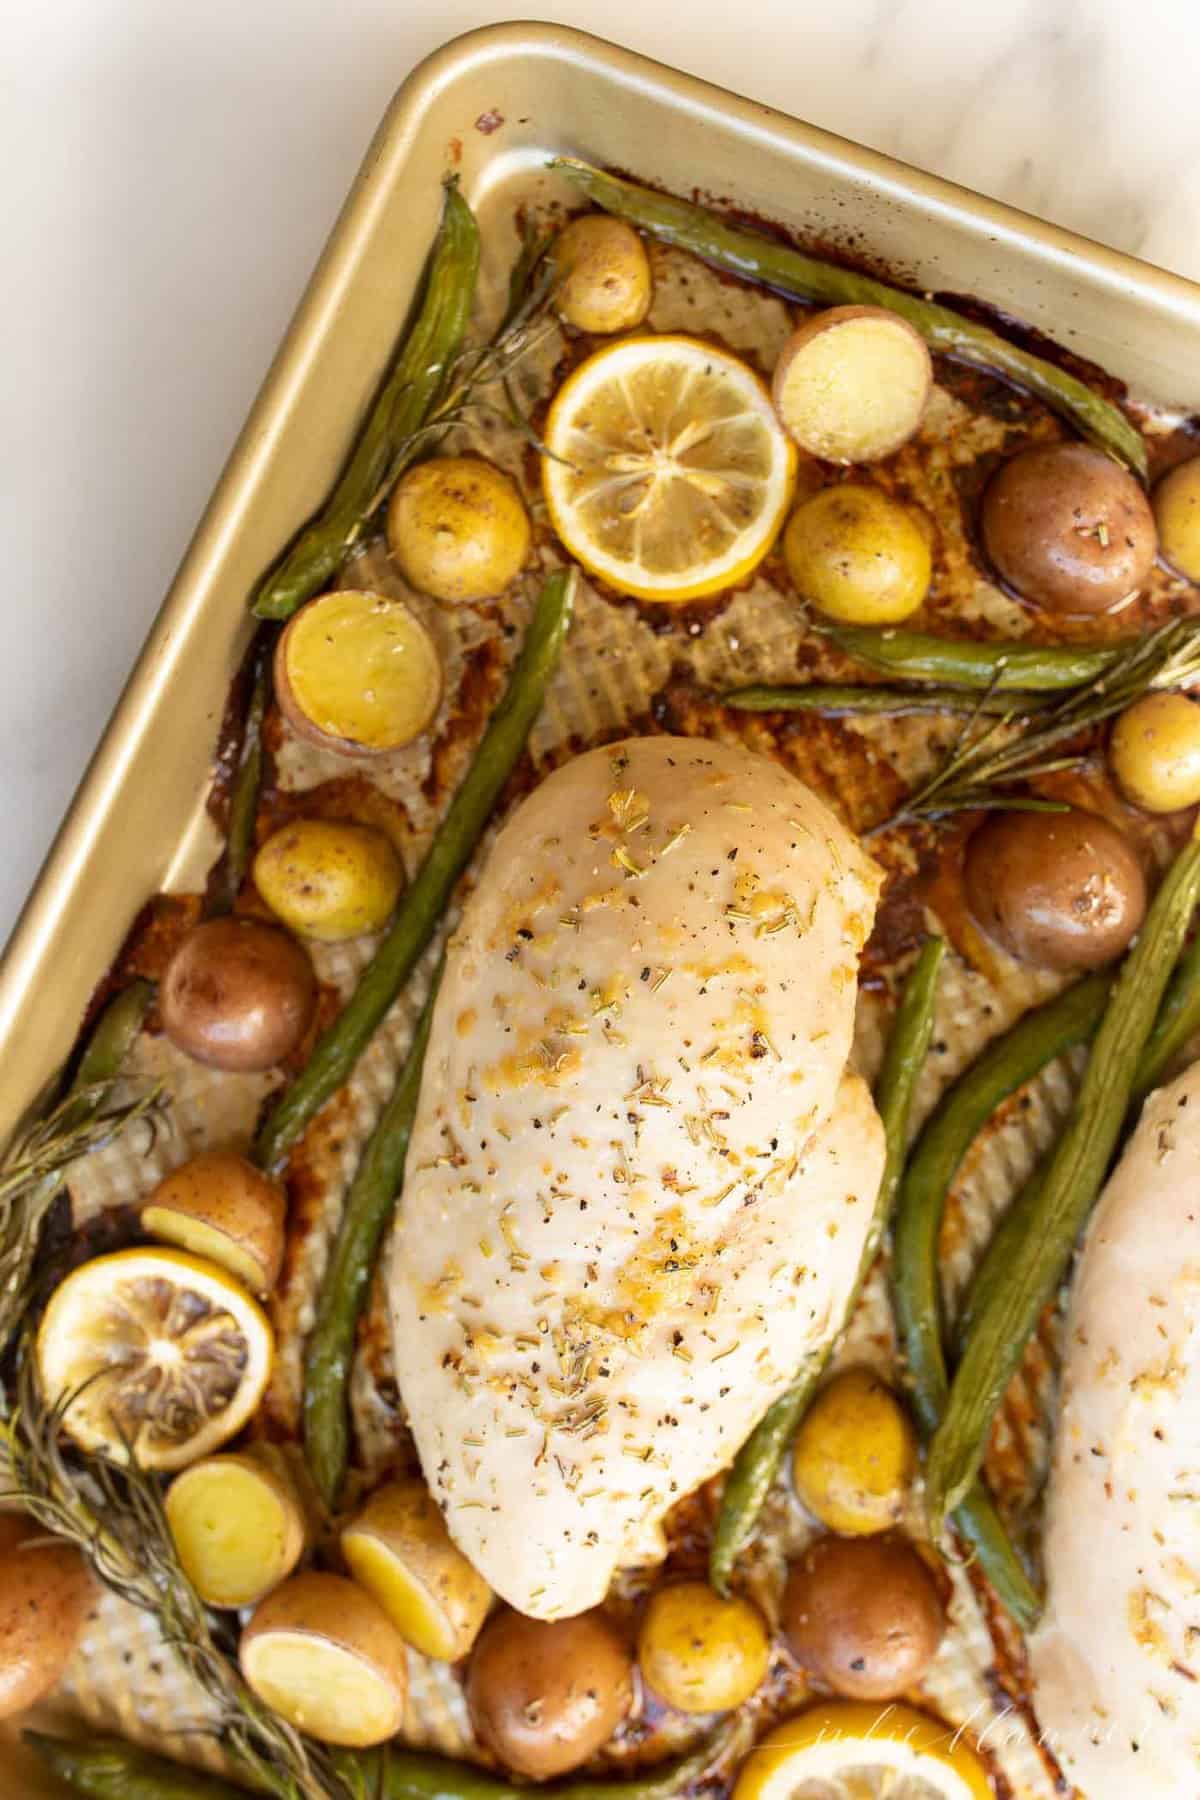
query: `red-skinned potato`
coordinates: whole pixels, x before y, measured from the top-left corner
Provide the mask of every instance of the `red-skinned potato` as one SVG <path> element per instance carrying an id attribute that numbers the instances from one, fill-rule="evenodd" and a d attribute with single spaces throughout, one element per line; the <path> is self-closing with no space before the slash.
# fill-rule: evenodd
<path id="1" fill-rule="evenodd" d="M 171 958 L 160 986 L 159 1003 L 164 1031 L 175 1046 L 197 1061 L 224 1071 L 246 1072 L 270 1069 L 297 1047 L 311 1023 L 316 1003 L 316 985 L 312 966 L 302 948 L 283 931 L 250 919 L 228 917 L 204 921 L 189 932 Z"/>
<path id="2" fill-rule="evenodd" d="M 1099 816 L 1074 807 L 1063 813 L 1020 812 L 994 813 L 969 839 L 964 862 L 964 885 L 968 907 L 983 930 L 1019 960 L 1041 968 L 1067 972 L 1100 968 L 1122 954 L 1142 923 L 1146 906 L 1146 882 L 1139 857 L 1117 828 Z"/>
<path id="3" fill-rule="evenodd" d="M 981 503 L 980 524 L 985 553 L 1004 582 L 1027 600 L 1056 613 L 1098 613 L 1108 610 L 1138 591 L 1148 577 L 1157 553 L 1157 532 L 1148 499 L 1133 475 L 1098 449 L 1082 443 L 1066 442 L 1032 447 L 1007 460 L 988 483 Z"/>
<path id="4" fill-rule="evenodd" d="M 40 1535 L 37 1527 L 17 1514 L 0 1514 L 0 1719 L 12 1717 L 34 1705 L 56 1686 L 79 1638 L 87 1613 L 97 1594 L 96 1583 L 80 1553 L 67 1543 L 29 1543 Z"/>
<path id="5" fill-rule="evenodd" d="M 923 339 L 905 320 L 883 308 L 852 305 L 820 311 L 804 321 L 789 337 L 775 366 L 771 394 L 782 424 L 796 443 L 813 456 L 844 463 L 876 462 L 898 449 L 918 430 L 932 383 L 932 361 Z"/>
<path id="6" fill-rule="evenodd" d="M 467 1679 L 467 1696 L 474 1726 L 482 1742 L 512 1771 L 539 1781 L 571 1771 L 592 1756 L 609 1738 L 632 1704 L 632 1658 L 620 1635 L 601 1613 L 591 1612 L 558 1621 L 538 1621 L 506 1609 L 491 1620 L 474 1646 Z"/>
<path id="7" fill-rule="evenodd" d="M 921 1557 L 903 1537 L 890 1535 L 851 1539 L 824 1537 L 811 1545 L 791 1568 L 783 1602 L 782 1625 L 791 1649 L 803 1668 L 849 1699 L 887 1700 L 906 1692 L 922 1678 L 945 1632 L 945 1617 L 934 1579 Z"/>

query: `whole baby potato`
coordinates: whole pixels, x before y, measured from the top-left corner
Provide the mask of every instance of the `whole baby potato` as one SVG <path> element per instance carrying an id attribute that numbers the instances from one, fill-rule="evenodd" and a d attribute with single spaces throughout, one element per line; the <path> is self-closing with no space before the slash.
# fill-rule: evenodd
<path id="1" fill-rule="evenodd" d="M 274 1066 L 296 1048 L 311 1023 L 316 1001 L 316 984 L 311 964 L 302 949 L 284 931 L 248 918 L 224 917 L 203 922 L 189 932 L 171 958 L 159 989 L 159 1005 L 164 1029 L 172 1044 L 199 1062 L 227 1071 L 260 1071 Z"/>
<path id="2" fill-rule="evenodd" d="M 573 1770 L 594 1754 L 607 1740 L 633 1704 L 632 1659 L 619 1633 L 601 1613 L 594 1611 L 551 1622 L 535 1620 L 508 1610 L 493 1617 L 474 1646 L 467 1679 L 467 1697 L 474 1726 L 482 1742 L 512 1771 L 539 1781 Z"/>
<path id="3" fill-rule="evenodd" d="M 1200 706 L 1183 692 L 1160 692 L 1146 695 L 1117 718 L 1109 745 L 1109 763 L 1122 792 L 1133 803 L 1152 813 L 1167 813 L 1200 802 Z"/>
<path id="4" fill-rule="evenodd" d="M 274 832 L 257 852 L 252 873 L 259 893 L 281 922 L 299 934 L 319 941 L 340 942 L 382 928 L 393 910 L 403 885 L 403 870 L 396 851 L 384 833 L 365 825 L 317 819 L 298 819 Z"/>
<path id="5" fill-rule="evenodd" d="M 1132 474 L 1101 451 L 1083 443 L 1068 442 L 1030 447 L 1004 463 L 985 488 L 979 521 L 986 554 L 1002 579 L 1027 600 L 1059 613 L 1099 613 L 1137 592 L 1150 573 L 1157 553 L 1157 534 L 1149 500 Z"/>
<path id="6" fill-rule="evenodd" d="M 388 545 L 403 575 L 414 587 L 440 601 L 454 603 L 485 600 L 503 592 L 519 574 L 530 552 L 531 524 L 518 488 L 507 475 L 483 459 L 467 456 L 435 457 L 407 471 L 394 489 L 387 511 Z"/>
<path id="7" fill-rule="evenodd" d="M 782 1607 L 783 1629 L 794 1655 L 804 1668 L 848 1699 L 885 1700 L 900 1695 L 923 1678 L 945 1631 L 945 1617 L 934 1578 L 920 1556 L 904 1538 L 888 1535 L 861 1539 L 825 1537 L 812 1544 L 790 1570 Z"/>
<path id="8" fill-rule="evenodd" d="M 1154 491 L 1153 506 L 1162 556 L 1171 567 L 1191 582 L 1200 584 L 1200 455 L 1179 464 L 1162 477 Z"/>
<path id="9" fill-rule="evenodd" d="M 651 1595 L 638 1637 L 638 1660 L 644 1677 L 654 1691 L 670 1705 L 686 1713 L 705 1713 L 739 1707 L 761 1685 L 769 1663 L 769 1638 L 762 1616 L 750 1602 L 738 1596 L 723 1598 L 703 1581 L 670 1582 Z"/>
<path id="10" fill-rule="evenodd" d="M 1078 808 L 1059 813 L 1013 811 L 994 814 L 969 839 L 963 868 L 967 904 L 982 929 L 1019 960 L 1043 968 L 1066 972 L 1099 968 L 1122 954 L 1140 927 L 1146 909 L 1146 884 L 1140 860 L 1120 831 L 1106 820 Z"/>
<path id="11" fill-rule="evenodd" d="M 592 214 L 573 219 L 556 238 L 551 254 L 560 278 L 554 294 L 554 308 L 565 323 L 590 334 L 608 334 L 641 325 L 649 310 L 652 296 L 650 265 L 641 239 L 631 225 L 605 214 Z"/>
<path id="12" fill-rule="evenodd" d="M 793 1447 L 793 1482 L 800 1501 L 828 1528 L 845 1536 L 871 1535 L 896 1525 L 917 1467 L 917 1446 L 912 1424 L 892 1389 L 869 1368 L 851 1368 L 834 1377 L 813 1401 L 798 1430 Z"/>
<path id="13" fill-rule="evenodd" d="M 788 571 L 799 593 L 825 615 L 846 623 L 879 625 L 898 622 L 913 613 L 922 603 L 930 583 L 932 568 L 930 534 L 914 511 L 875 486 L 847 482 L 820 489 L 796 507 L 784 531 L 783 548 Z"/>
<path id="14" fill-rule="evenodd" d="M 23 1712 L 51 1691 L 57 1684 L 74 1649 L 97 1590 L 94 1580 L 80 1553 L 67 1543 L 29 1543 L 38 1536 L 37 1527 L 14 1515 L 5 1514 L 0 1531 L 0 1720 Z"/>

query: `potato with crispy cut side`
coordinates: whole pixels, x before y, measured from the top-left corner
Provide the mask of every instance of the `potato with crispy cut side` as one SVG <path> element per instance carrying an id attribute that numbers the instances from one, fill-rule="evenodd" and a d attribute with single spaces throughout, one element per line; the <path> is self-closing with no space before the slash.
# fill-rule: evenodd
<path id="1" fill-rule="evenodd" d="M 450 1539 L 441 1513 L 422 1480 L 410 1479 L 390 1483 L 374 1493 L 341 1533 L 341 1547 L 351 1573 L 379 1602 L 407 1642 L 426 1655 L 448 1662 L 469 1652 L 487 1614 L 492 1598 L 491 1589 Z"/>
<path id="2" fill-rule="evenodd" d="M 248 1072 L 270 1069 L 295 1050 L 311 1023 L 316 1004 L 316 982 L 311 963 L 302 948 L 286 932 L 252 918 L 220 917 L 206 920 L 187 933 L 170 960 L 159 988 L 159 1006 L 164 1032 L 176 1047 L 200 1063 L 225 1071 Z"/>
<path id="3" fill-rule="evenodd" d="M 846 623 L 878 625 L 900 622 L 921 607 L 932 577 L 932 529 L 925 515 L 875 486 L 857 482 L 846 482 L 822 488 L 796 506 L 783 535 L 784 562 L 799 594 L 825 615 Z"/>
<path id="4" fill-rule="evenodd" d="M 342 755 L 370 757 L 386 754 L 407 745 L 427 729 L 436 714 L 442 691 L 442 667 L 436 646 L 427 628 L 404 602 L 375 593 L 345 590 L 319 596 L 297 611 L 277 642 L 273 668 L 276 693 L 282 713 L 296 732 L 319 747 Z"/>
<path id="5" fill-rule="evenodd" d="M 392 1738 L 401 1726 L 407 1689 L 406 1645 L 376 1601 L 355 1583 L 337 1575 L 310 1571 L 292 1577 L 261 1601 L 240 1639 L 239 1658 L 243 1676 L 258 1698 L 289 1723 L 321 1741 L 350 1748 L 366 1748 Z"/>
<path id="6" fill-rule="evenodd" d="M 299 935 L 325 942 L 340 942 L 381 929 L 393 911 L 404 883 L 404 871 L 396 850 L 384 833 L 367 825 L 315 818 L 295 820 L 277 829 L 258 850 L 253 865 L 254 882 L 262 898 L 281 921 Z"/>
<path id="7" fill-rule="evenodd" d="M 1 1514 L 0 1519 L 0 1720 L 19 1714 L 49 1693 L 57 1684 L 76 1645 L 89 1608 L 97 1595 L 96 1583 L 81 1554 L 69 1544 L 34 1540 L 40 1535 L 37 1526 L 19 1514 Z"/>
<path id="8" fill-rule="evenodd" d="M 1176 465 L 1158 482 L 1153 495 L 1153 509 L 1158 531 L 1161 555 L 1170 567 L 1190 582 L 1200 584 L 1200 454 Z"/>
<path id="9" fill-rule="evenodd" d="M 283 1257 L 286 1205 L 282 1188 L 242 1156 L 228 1151 L 205 1151 L 179 1166 L 159 1182 L 142 1208 L 141 1223 L 148 1236 L 207 1258 L 225 1268 L 255 1294 L 267 1294 L 277 1281 Z"/>
<path id="10" fill-rule="evenodd" d="M 608 334 L 638 326 L 644 321 L 652 301 L 652 280 L 647 252 L 637 232 L 628 223 L 605 214 L 589 214 L 570 221 L 557 236 L 550 253 L 559 278 L 554 295 L 554 308 L 565 323 L 587 334 Z"/>
<path id="11" fill-rule="evenodd" d="M 932 384 L 932 363 L 926 343 L 906 321 L 884 308 L 850 305 L 820 311 L 800 324 L 786 343 L 776 363 L 772 385 L 773 401 L 784 428 L 801 448 L 822 459 L 846 464 L 878 461 L 901 447 L 919 428 Z"/>
<path id="12" fill-rule="evenodd" d="M 453 604 L 494 598 L 512 584 L 526 562 L 531 546 L 531 523 L 519 490 L 509 476 L 483 459 L 472 456 L 435 457 L 409 470 L 395 486 L 387 511 L 387 534 L 390 551 L 406 580 L 415 588 L 441 602 Z"/>
<path id="13" fill-rule="evenodd" d="M 892 1389 L 870 1368 L 850 1368 L 835 1376 L 814 1400 L 801 1423 L 794 1442 L 792 1462 L 794 1490 L 805 1507 L 828 1528 L 846 1536 L 872 1535 L 897 1524 L 917 1467 L 917 1446 L 912 1424 Z"/>
<path id="14" fill-rule="evenodd" d="M 208 1457 L 192 1465 L 173 1481 L 164 1501 L 167 1519 L 182 1567 L 203 1600 L 216 1608 L 238 1608 L 255 1604 L 290 1575 L 305 1550 L 308 1533 L 305 1511 L 282 1458 L 273 1455 L 270 1446 L 255 1446 L 245 1451 Z"/>

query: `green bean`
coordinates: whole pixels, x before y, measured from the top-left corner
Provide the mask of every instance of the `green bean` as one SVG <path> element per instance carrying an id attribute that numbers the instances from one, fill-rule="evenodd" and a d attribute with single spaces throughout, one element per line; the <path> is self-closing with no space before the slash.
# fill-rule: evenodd
<path id="1" fill-rule="evenodd" d="M 1157 1086 L 1186 1045 L 1200 1030 L 1200 933 L 1183 954 L 1173 974 L 1153 1029 L 1143 1051 L 1133 1089 L 1132 1100 L 1138 1104 Z"/>
<path id="2" fill-rule="evenodd" d="M 996 1039 L 943 1096 L 922 1130 L 902 1175 L 893 1228 L 891 1272 L 892 1301 L 899 1346 L 918 1423 L 926 1439 L 936 1430 L 945 1407 L 949 1383 L 944 1352 L 938 1245 L 946 1196 L 970 1144 L 998 1106 L 1059 1055 L 1089 1038 L 1099 1022 L 1111 985 L 1110 977 L 1098 974 L 1082 980 L 1040 1008 L 1024 1015 L 1011 1029 Z M 954 1526 L 974 1550 L 995 1591 L 1025 1630 L 1036 1621 L 1040 1601 L 981 1483 L 977 1481 L 954 1514 Z"/>
<path id="3" fill-rule="evenodd" d="M 22 1737 L 61 1782 L 92 1800 L 243 1800 L 249 1790 L 228 1781 L 150 1753 L 118 1737 L 99 1736 L 82 1739 L 59 1738 L 28 1729 Z"/>
<path id="4" fill-rule="evenodd" d="M 330 580 L 366 524 L 383 484 L 396 470 L 397 457 L 421 427 L 439 395 L 448 372 L 461 351 L 474 300 L 479 258 L 479 229 L 470 208 L 452 185 L 447 185 L 440 228 L 432 252 L 420 310 L 369 411 L 345 467 L 326 503 L 261 580 L 252 598 L 252 611 L 261 618 L 285 620 Z"/>
<path id="5" fill-rule="evenodd" d="M 950 713 L 1004 715 L 1022 715 L 1040 710 L 1050 703 L 1039 695 L 1011 693 L 974 693 L 960 688 L 930 687 L 895 688 L 816 683 L 800 685 L 752 685 L 722 693 L 722 702 L 733 709 L 752 712 L 783 711 L 817 712 L 830 715 Z"/>
<path id="6" fill-rule="evenodd" d="M 83 1091 L 115 1081 L 126 1057 L 141 1029 L 153 992 L 152 983 L 142 979 L 135 979 L 109 1001 L 99 1018 L 79 1059 L 68 1093 L 82 1097 Z M 103 1102 L 103 1096 L 94 1096 L 86 1101 L 91 1117 Z"/>
<path id="7" fill-rule="evenodd" d="M 1139 1064 L 1173 968 L 1181 952 L 1200 890 L 1200 841 L 1194 837 L 1176 859 L 1154 899 L 1136 943 L 1124 961 L 1098 1029 L 1076 1104 L 1048 1165 L 1035 1218 L 984 1307 L 979 1309 L 952 1383 L 946 1410 L 931 1442 L 926 1474 L 929 1512 L 935 1522 L 964 1498 L 982 1461 L 989 1427 L 1043 1308 L 1058 1286 L 1107 1170 L 1135 1084 Z"/>
<path id="8" fill-rule="evenodd" d="M 427 1800 L 529 1800 L 531 1789 L 515 1784 L 475 1766 L 431 1754 L 405 1750 L 390 1750 L 354 1759 L 367 1775 L 361 1790 L 366 1800 Z M 546 1800 L 675 1800 L 675 1796 L 686 1795 L 744 1733 L 736 1723 L 718 1729 L 693 1752 L 632 1776 L 612 1778 L 574 1778 L 540 1785 L 533 1791 Z"/>
<path id="9" fill-rule="evenodd" d="M 988 370 L 1029 391 L 1069 421 L 1086 438 L 1133 469 L 1145 481 L 1148 476 L 1148 457 L 1142 436 L 1118 408 L 1073 375 L 948 308 L 870 277 L 807 255 L 787 245 L 735 226 L 714 211 L 637 185 L 572 158 L 553 158 L 550 166 L 561 171 L 598 206 L 715 265 L 794 299 L 831 305 L 862 304 L 883 307 L 905 319 L 936 353 Z"/>
<path id="10" fill-rule="evenodd" d="M 303 1409 L 305 1456 L 318 1491 L 331 1511 L 336 1505 L 347 1464 L 349 1443 L 348 1389 L 358 1321 L 374 1269 L 381 1237 L 400 1194 L 409 1140 L 419 1097 L 423 1063 L 441 972 L 439 965 L 395 1086 L 368 1141 L 344 1204 L 340 1225 L 316 1303 L 315 1320 L 306 1346 Z"/>
<path id="11" fill-rule="evenodd" d="M 885 1131 L 886 1155 L 874 1212 L 843 1321 L 851 1318 L 885 1230 L 903 1163 L 913 1092 L 931 1040 L 937 979 L 945 944 L 939 937 L 925 942 L 908 978 L 896 1014 L 877 1085 L 876 1100 Z M 749 1541 L 790 1442 L 826 1366 L 837 1337 L 806 1358 L 792 1386 L 773 1403 L 738 1452 L 726 1481 L 710 1552 L 709 1579 L 718 1592 L 725 1595 L 737 1557 Z"/>
<path id="12" fill-rule="evenodd" d="M 976 642 L 893 628 L 822 626 L 823 634 L 850 656 L 883 673 L 913 681 L 932 681 L 979 692 L 1006 693 L 1022 690 L 1032 693 L 1052 693 L 1072 689 L 1094 681 L 1117 661 L 1129 645 L 1104 648 L 1033 645 L 1017 641 Z"/>
<path id="13" fill-rule="evenodd" d="M 225 851 L 209 910 L 215 914 L 230 912 L 238 896 L 254 850 L 258 803 L 263 769 L 262 727 L 271 691 L 271 667 L 276 633 L 269 627 L 261 627 L 254 655 L 254 676 L 246 710 L 237 771 L 231 788 Z"/>
<path id="14" fill-rule="evenodd" d="M 557 571 L 546 579 L 506 692 L 490 721 L 464 779 L 450 805 L 418 873 L 406 893 L 389 928 L 341 1014 L 318 1039 L 308 1064 L 268 1115 L 255 1147 L 262 1167 L 273 1168 L 313 1116 L 346 1079 L 434 933 L 454 885 L 472 855 L 502 789 L 523 750 L 557 662 L 570 621 L 575 587 L 573 571 Z"/>

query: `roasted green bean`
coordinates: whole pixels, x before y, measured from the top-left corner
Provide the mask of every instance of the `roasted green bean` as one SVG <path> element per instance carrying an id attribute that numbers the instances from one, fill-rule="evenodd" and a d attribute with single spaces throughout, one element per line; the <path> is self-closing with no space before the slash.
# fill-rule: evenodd
<path id="1" fill-rule="evenodd" d="M 1088 977 L 1021 1019 L 993 1043 L 947 1091 L 921 1131 L 902 1176 L 893 1229 L 891 1286 L 898 1341 L 918 1422 L 927 1439 L 941 1420 L 949 1387 L 945 1357 L 938 1265 L 938 1243 L 945 1201 L 959 1167 L 974 1138 L 1002 1101 L 1031 1079 L 1053 1059 L 1090 1037 L 1099 1022 L 1111 985 L 1111 977 L 1098 974 Z M 954 1515 L 955 1528 L 974 1549 L 994 1589 L 1024 1629 L 1034 1624 L 1040 1603 L 982 1484 L 976 1482 Z"/>
<path id="2" fill-rule="evenodd" d="M 1154 899 L 1139 937 L 1122 965 L 1097 1033 L 1076 1104 L 1047 1166 L 1036 1210 L 1002 1273 L 979 1308 L 952 1383 L 945 1411 L 932 1439 L 927 1466 L 927 1495 L 931 1520 L 937 1522 L 965 1498 L 982 1460 L 989 1426 L 1042 1310 L 1060 1281 L 1107 1170 L 1137 1078 L 1138 1067 L 1173 968 L 1182 948 L 1200 891 L 1200 842 L 1194 837 L 1176 859 Z"/>
<path id="3" fill-rule="evenodd" d="M 92 1800 L 244 1800 L 249 1790 L 228 1781 L 153 1754 L 119 1737 L 60 1738 L 27 1729 L 22 1737 L 61 1782 Z"/>
<path id="4" fill-rule="evenodd" d="M 873 1217 L 844 1319 L 851 1317 L 886 1227 L 903 1164 L 913 1092 L 931 1040 L 938 975 L 945 945 L 939 937 L 925 942 L 904 987 L 877 1084 L 876 1100 L 885 1131 L 886 1157 Z M 807 1358 L 792 1386 L 770 1407 L 741 1448 L 726 1480 L 710 1553 L 709 1578 L 719 1593 L 726 1593 L 736 1559 L 748 1543 L 789 1444 L 828 1361 L 835 1340 Z"/>
<path id="5" fill-rule="evenodd" d="M 625 219 L 663 241 L 678 246 L 719 267 L 795 299 L 827 305 L 859 304 L 883 307 L 905 319 L 936 353 L 988 370 L 1029 391 L 1066 419 L 1085 437 L 1147 480 L 1148 457 L 1142 436 L 1119 408 L 1074 376 L 947 307 L 859 273 L 807 255 L 787 245 L 734 225 L 713 210 L 651 190 L 572 158 L 554 158 L 551 163 L 598 206 Z"/>
<path id="6" fill-rule="evenodd" d="M 840 626 L 822 626 L 823 634 L 848 655 L 882 673 L 912 681 L 933 682 L 989 694 L 1062 692 L 1091 683 L 1116 663 L 1129 645 L 1104 648 L 1032 645 L 1018 641 L 980 642 L 954 639 L 898 628 Z"/>
<path id="7" fill-rule="evenodd" d="M 317 1300 L 314 1323 L 306 1345 L 303 1403 L 304 1457 L 320 1494 L 331 1511 L 336 1505 L 347 1463 L 349 1440 L 348 1389 L 357 1325 L 375 1265 L 379 1244 L 401 1189 L 409 1140 L 419 1097 L 423 1063 L 441 971 L 439 965 L 394 1089 L 368 1141 L 344 1204 L 341 1220 Z"/>
<path id="8" fill-rule="evenodd" d="M 752 712 L 785 711 L 819 712 L 827 715 L 953 713 L 976 715 L 1020 715 L 1038 711 L 1050 703 L 1043 696 L 1010 692 L 976 693 L 960 688 L 921 686 L 898 688 L 816 683 L 800 685 L 753 685 L 725 692 L 720 699 L 732 709 Z"/>
<path id="9" fill-rule="evenodd" d="M 448 185 L 419 312 L 369 411 L 341 476 L 321 511 L 305 527 L 260 582 L 251 600 L 252 610 L 261 618 L 285 620 L 330 580 L 367 523 L 383 483 L 395 472 L 398 454 L 424 423 L 462 346 L 473 306 L 479 259 L 479 230 L 470 208 L 454 186 Z"/>
<path id="10" fill-rule="evenodd" d="M 507 688 L 488 725 L 471 764 L 396 915 L 343 1011 L 318 1039 L 308 1064 L 269 1114 L 255 1147 L 261 1166 L 273 1168 L 313 1116 L 346 1079 L 434 933 L 455 883 L 470 859 L 504 785 L 523 750 L 558 659 L 570 621 L 574 592 L 574 572 L 557 570 L 545 582 Z"/>
<path id="11" fill-rule="evenodd" d="M 271 666 L 276 634 L 270 626 L 259 627 L 253 662 L 253 679 L 247 705 L 237 768 L 230 794 L 225 850 L 210 906 L 212 913 L 226 913 L 233 908 L 253 855 L 263 763 L 262 727 L 271 693 Z"/>
<path id="12" fill-rule="evenodd" d="M 1133 1089 L 1132 1102 L 1138 1103 L 1161 1082 L 1162 1078 L 1188 1043 L 1200 1030 L 1200 933 L 1182 955 L 1173 974 L 1153 1029 L 1143 1051 Z"/>

